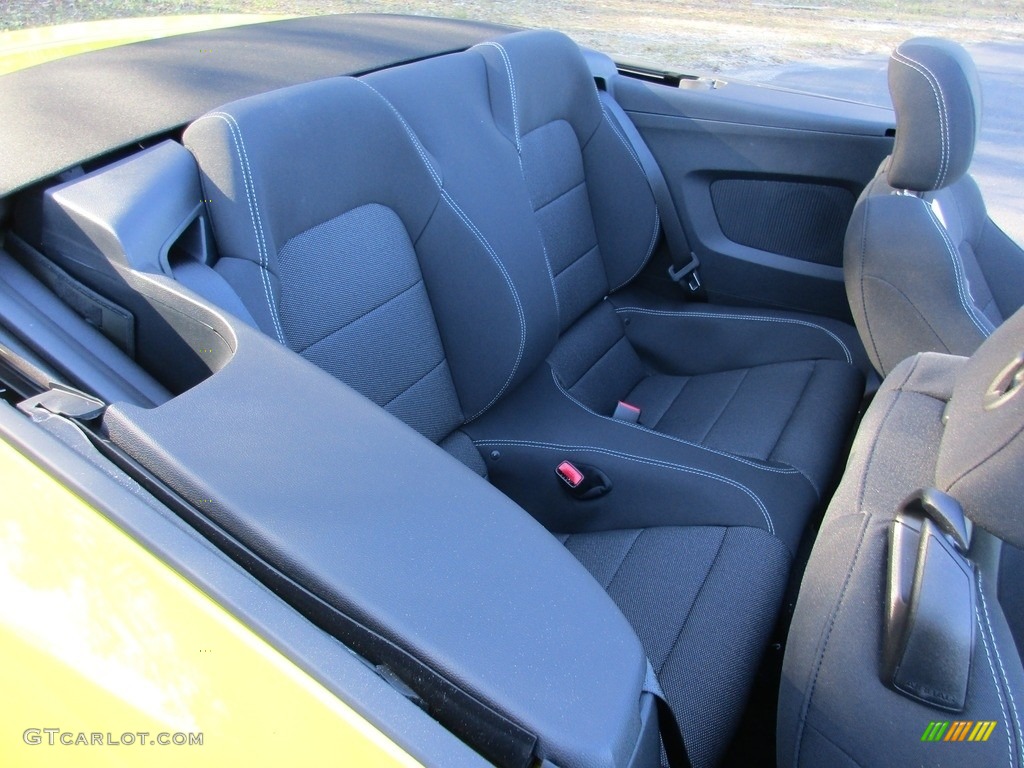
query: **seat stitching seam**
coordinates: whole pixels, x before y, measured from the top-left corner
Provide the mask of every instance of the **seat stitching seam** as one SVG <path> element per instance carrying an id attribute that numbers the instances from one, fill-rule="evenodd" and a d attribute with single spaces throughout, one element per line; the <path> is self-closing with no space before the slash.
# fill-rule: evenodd
<path id="1" fill-rule="evenodd" d="M 356 82 L 358 82 L 375 94 L 384 102 L 398 119 L 405 130 L 416 151 L 439 189 L 443 189 L 443 183 L 437 170 L 430 161 L 425 149 L 420 141 L 405 119 L 393 104 L 370 84 L 359 78 L 356 78 Z"/>
<path id="2" fill-rule="evenodd" d="M 501 56 L 509 86 L 517 160 L 523 180 L 526 187 L 526 173 L 523 163 L 520 130 L 518 119 L 518 105 L 514 77 L 509 57 L 506 50 L 501 44 L 492 41 L 479 44 L 479 47 L 487 46 L 497 49 Z M 538 228 L 538 234 L 551 287 L 557 317 L 561 316 L 560 301 L 555 283 L 555 279 L 544 237 Z"/>
<path id="3" fill-rule="evenodd" d="M 441 197 L 485 249 L 500 272 L 513 299 L 516 308 L 520 329 L 519 346 L 515 362 L 509 375 L 500 389 L 488 403 L 476 413 L 469 417 L 466 421 L 472 421 L 488 410 L 506 391 L 514 379 L 524 355 L 526 340 L 526 327 L 524 310 L 519 296 L 506 268 L 490 244 L 473 222 L 457 204 L 444 187 L 441 178 L 430 162 L 420 140 L 394 105 L 373 87 L 358 77 L 355 81 L 361 83 L 378 97 L 388 107 L 401 123 L 414 147 L 437 185 Z"/>
<path id="4" fill-rule="evenodd" d="M 521 155 L 521 143 L 520 128 L 518 118 L 518 103 L 513 71 L 512 70 L 510 59 L 504 46 L 496 42 L 491 41 L 478 44 L 482 46 L 495 47 L 501 55 L 509 84 L 514 131 L 517 153 Z"/>
<path id="5" fill-rule="evenodd" d="M 949 157 L 950 153 L 948 131 L 948 116 L 940 82 L 925 64 L 910 57 L 897 48 L 892 55 L 894 60 L 901 64 L 922 75 L 932 91 L 939 114 L 938 125 L 942 152 L 940 165 L 935 182 L 936 188 L 941 188 L 947 176 L 950 163 Z"/>
<path id="6" fill-rule="evenodd" d="M 486 439 L 474 442 L 476 446 L 491 447 L 531 447 L 549 450 L 589 451 L 659 468 L 679 471 L 718 481 L 733 487 L 745 493 L 757 507 L 766 522 L 769 533 L 775 534 L 773 522 L 763 501 L 747 486 L 737 481 L 710 471 L 666 461 L 648 458 L 595 446 L 558 444 L 538 441 Z"/>
<path id="7" fill-rule="evenodd" d="M 862 763 L 849 753 L 847 749 L 838 744 L 818 727 L 812 724 L 808 724 L 807 727 L 813 730 L 818 736 L 844 755 L 849 760 L 851 764 L 858 766 L 862 766 Z"/>
<path id="8" fill-rule="evenodd" d="M 798 730 L 793 753 L 793 765 L 797 766 L 806 722 L 815 690 L 816 685 L 836 620 L 843 603 L 853 573 L 859 560 L 863 544 L 870 521 L 870 517 L 865 514 L 856 546 L 854 555 L 843 582 L 838 599 L 832 611 L 827 629 L 820 650 L 817 655 L 814 671 L 808 691 L 803 703 L 798 721 Z"/>
<path id="9" fill-rule="evenodd" d="M 982 622 L 981 612 L 979 612 L 976 603 L 975 612 L 983 640 L 983 645 L 993 681 L 1004 719 L 1007 723 L 1007 747 L 1010 767 L 1015 766 L 1015 756 L 1013 747 L 1014 733 L 1010 727 L 1010 720 L 1003 691 L 1003 685 L 1006 681 L 1005 673 L 995 640 L 994 632 L 991 634 L 992 646 L 1002 672 L 1002 679 L 997 674 L 989 647 L 989 636 L 986 632 L 986 627 Z M 980 602 L 984 609 L 989 632 L 991 632 L 991 625 L 988 621 L 987 604 L 983 595 L 981 571 L 977 572 L 978 583 L 977 590 L 980 598 Z M 1020 726 L 1015 707 L 1013 713 L 1017 731 L 1019 734 Z M 1005 690 L 1010 693 L 1008 683 Z"/>
<path id="10" fill-rule="evenodd" d="M 472 420 L 478 417 L 486 411 L 501 397 L 511 384 L 514 379 L 524 355 L 526 340 L 526 327 L 524 311 L 520 299 L 509 274 L 506 268 L 485 238 L 475 225 L 454 201 L 445 189 L 441 188 L 441 195 L 457 215 L 472 232 L 489 253 L 502 274 L 515 303 L 520 327 L 520 341 L 516 359 L 511 371 L 501 388 L 487 404 L 467 420 Z"/>
<path id="11" fill-rule="evenodd" d="M 979 570 L 978 576 L 979 585 L 978 590 L 980 595 L 989 634 L 1004 685 L 1013 715 L 1015 730 L 1017 735 L 1018 747 L 1021 747 L 1021 724 L 1012 689 L 1009 683 L 1005 668 L 991 622 L 987 601 L 984 592 L 981 588 L 982 578 Z"/>
<path id="12" fill-rule="evenodd" d="M 553 204 L 577 189 L 581 187 L 585 187 L 586 180 L 582 179 L 564 191 L 557 194 L 557 195 L 533 210 L 535 214 L 539 213 L 547 207 Z"/>
<path id="13" fill-rule="evenodd" d="M 914 311 L 916 315 L 932 333 L 935 337 L 938 344 L 942 345 L 942 351 L 949 354 L 949 349 L 945 342 L 921 311 L 917 309 L 910 297 L 897 286 L 890 281 L 876 275 L 869 275 L 862 279 L 862 284 L 865 279 L 884 284 L 900 295 Z"/>
<path id="14" fill-rule="evenodd" d="M 663 671 L 665 666 L 671 658 L 683 635 L 695 607 L 698 603 L 707 583 L 719 560 L 724 549 L 724 543 L 728 535 L 727 527 L 723 532 L 718 548 L 699 589 L 689 607 L 686 615 L 673 643 L 657 671 L 658 676 Z"/>
<path id="15" fill-rule="evenodd" d="M 575 387 L 591 372 L 618 346 L 623 343 L 629 343 L 625 336 L 619 336 L 593 363 L 586 368 L 583 372 L 569 387 Z M 556 378 L 554 383 L 561 388 L 561 385 Z M 551 373 L 553 377 L 555 376 L 553 367 Z"/>
<path id="16" fill-rule="evenodd" d="M 953 267 L 955 282 L 959 299 L 968 316 L 985 339 L 993 332 L 991 328 L 986 329 L 978 317 L 974 305 L 974 300 L 967 281 L 964 268 L 960 261 L 959 256 L 948 233 L 937 217 L 929 204 L 921 198 L 916 198 L 920 200 L 933 224 L 940 235 L 945 245 Z M 991 325 L 986 316 L 985 322 Z"/>
<path id="17" fill-rule="evenodd" d="M 194 122 L 197 123 L 204 119 L 220 119 L 227 125 L 237 154 L 244 188 L 259 259 L 258 264 L 265 296 L 277 339 L 284 346 L 285 341 L 276 306 L 272 299 L 272 292 L 269 281 L 269 262 L 262 230 L 262 217 L 255 194 L 254 184 L 240 127 L 231 114 L 224 112 L 214 112 L 203 116 Z"/>
<path id="18" fill-rule="evenodd" d="M 574 258 L 556 273 L 554 273 L 555 280 L 568 270 L 593 252 L 598 250 L 598 245 L 595 243 L 582 253 Z"/>
<path id="19" fill-rule="evenodd" d="M 293 350 L 301 354 L 354 324 L 359 322 L 368 316 L 374 313 L 402 297 L 417 287 L 423 284 L 422 276 L 413 283 L 387 299 L 373 307 L 346 321 L 346 322 L 300 348 Z"/>
<path id="20" fill-rule="evenodd" d="M 629 313 L 685 318 L 694 317 L 708 319 L 719 319 L 760 322 L 769 322 L 799 325 L 822 331 L 838 344 L 843 351 L 847 363 L 853 366 L 853 358 L 849 349 L 839 336 L 823 326 L 812 322 L 793 318 L 777 318 L 765 316 L 721 313 L 657 310 L 628 306 L 626 307 L 617 307 L 615 311 L 620 314 Z"/>
<path id="21" fill-rule="evenodd" d="M 212 115 L 220 117 L 228 123 L 234 139 L 236 130 L 241 155 L 241 159 L 244 163 L 243 182 L 247 179 L 246 190 L 247 196 L 251 201 L 250 214 L 253 221 L 254 232 L 258 229 L 257 237 L 262 256 L 261 263 L 261 274 L 264 284 L 264 289 L 271 315 L 279 341 L 285 345 L 285 338 L 279 316 L 277 304 L 272 301 L 273 292 L 270 283 L 269 254 L 263 229 L 263 217 L 256 194 L 254 176 L 248 158 L 241 127 L 230 113 L 224 112 L 217 112 Z"/>
<path id="22" fill-rule="evenodd" d="M 404 395 L 414 387 L 440 369 L 446 363 L 446 359 L 443 355 L 441 360 L 429 370 L 422 375 L 382 405 L 380 407 L 385 408 Z"/>
<path id="23" fill-rule="evenodd" d="M 799 409 L 805 393 L 809 387 L 817 369 L 817 362 L 812 362 L 810 372 L 806 379 L 798 397 L 790 414 L 776 438 L 767 456 L 767 460 L 772 460 L 772 456 L 787 428 Z M 821 490 L 805 472 L 804 476 L 815 491 L 817 495 L 820 499 L 822 495 Z"/>
<path id="24" fill-rule="evenodd" d="M 653 430 L 657 430 L 666 417 L 678 403 L 683 393 L 694 376 L 686 376 L 684 377 L 679 377 L 683 379 L 682 383 L 677 392 L 661 416 L 651 428 Z"/>
<path id="25" fill-rule="evenodd" d="M 639 424 L 631 423 L 601 414 L 588 407 L 564 388 L 559 381 L 552 369 L 551 373 L 553 381 L 562 394 L 574 404 L 588 413 L 604 420 L 610 421 L 662 438 L 714 454 L 746 465 L 758 470 L 778 474 L 799 474 L 798 470 L 791 467 L 770 467 L 744 457 L 671 435 L 659 432 Z"/>
<path id="26" fill-rule="evenodd" d="M 870 314 L 867 309 L 865 286 L 867 243 L 867 235 L 870 204 L 870 200 L 865 200 L 864 211 L 864 218 L 861 235 L 861 253 L 860 266 L 861 270 L 860 283 L 860 308 L 864 317 L 864 321 L 874 353 L 874 357 L 879 361 L 879 367 L 884 368 L 881 359 L 880 351 L 877 343 L 874 338 L 870 321 Z M 886 371 L 883 370 L 881 374 L 885 375 Z"/>
<path id="27" fill-rule="evenodd" d="M 713 421 L 706 430 L 703 436 L 699 442 L 703 444 L 728 409 L 730 405 L 735 398 L 743 384 L 749 376 L 751 368 L 745 368 L 740 378 L 735 385 L 734 390 L 726 401 Z"/>
<path id="28" fill-rule="evenodd" d="M 635 534 L 630 544 L 627 548 L 610 579 L 604 587 L 605 591 L 609 591 L 620 572 L 632 553 L 641 535 L 645 529 L 638 529 Z"/>

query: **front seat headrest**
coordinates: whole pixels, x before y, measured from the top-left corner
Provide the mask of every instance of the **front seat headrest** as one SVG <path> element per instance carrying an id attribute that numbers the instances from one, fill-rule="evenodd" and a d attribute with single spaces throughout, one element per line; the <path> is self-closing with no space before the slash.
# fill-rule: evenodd
<path id="1" fill-rule="evenodd" d="M 946 411 L 947 425 L 940 445 L 936 473 L 937 486 L 957 498 L 967 517 L 995 535 L 1017 547 L 1024 547 L 1024 307 L 1006 321 L 980 346 L 959 375 Z"/>
<path id="2" fill-rule="evenodd" d="M 898 189 L 920 192 L 940 189 L 954 183 L 966 173 L 970 165 L 979 131 L 982 107 L 980 82 L 974 62 L 963 47 L 949 40 L 923 37 L 908 40 L 898 46 L 891 55 L 888 70 L 889 88 L 896 115 L 897 126 L 895 144 L 887 174 L 888 185 Z"/>

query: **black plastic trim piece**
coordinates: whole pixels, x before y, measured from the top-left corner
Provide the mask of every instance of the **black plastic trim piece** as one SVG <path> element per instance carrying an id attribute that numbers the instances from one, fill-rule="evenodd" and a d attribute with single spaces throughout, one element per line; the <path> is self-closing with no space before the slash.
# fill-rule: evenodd
<path id="1" fill-rule="evenodd" d="M 889 541 L 890 545 L 881 677 L 885 685 L 912 699 L 952 712 L 962 712 L 965 707 L 975 640 L 975 580 L 973 565 L 959 553 L 947 537 L 931 519 L 920 517 L 912 511 L 902 511 L 891 524 Z"/>

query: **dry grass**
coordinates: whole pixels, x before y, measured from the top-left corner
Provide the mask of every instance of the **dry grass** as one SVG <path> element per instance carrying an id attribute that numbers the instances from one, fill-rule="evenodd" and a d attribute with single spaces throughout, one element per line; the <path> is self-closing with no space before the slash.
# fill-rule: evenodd
<path id="1" fill-rule="evenodd" d="M 605 0 L 601 2 L 544 2 L 540 0 L 500 0 L 496 2 L 449 0 L 353 2 L 313 0 L 202 0 L 191 2 L 132 0 L 5 0 L 0 27 L 10 29 L 115 17 L 212 12 L 246 12 L 310 14 L 377 11 L 500 21 L 517 25 L 554 27 L 567 32 L 579 42 L 631 61 L 644 61 L 691 71 L 729 71 L 793 61 L 889 51 L 898 41 L 917 34 L 942 35 L 964 43 L 1024 39 L 1024 5 L 1018 0 L 827 0 L 744 2 L 740 0 L 699 1 L 693 0 Z"/>

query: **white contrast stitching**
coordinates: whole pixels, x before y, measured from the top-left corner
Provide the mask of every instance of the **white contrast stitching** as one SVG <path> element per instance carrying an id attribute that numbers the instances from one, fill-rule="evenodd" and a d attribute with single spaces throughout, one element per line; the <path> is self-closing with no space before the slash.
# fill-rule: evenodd
<path id="1" fill-rule="evenodd" d="M 1018 741 L 1021 736 L 1021 725 L 1011 687 L 1008 681 L 1005 668 L 1001 657 L 992 626 L 986 600 L 982 586 L 982 576 L 979 570 L 977 574 L 978 584 L 978 591 L 994 653 L 1001 673 L 1001 678 L 1005 686 L 1013 717 L 1013 721 Z M 1011 765 L 1013 765 L 1013 754 L 1011 750 Z M 986 642 L 986 654 L 988 654 L 988 646 Z M 1002 696 L 1000 696 L 1001 706 L 1003 703 Z M 997 681 L 997 692 L 1000 687 Z M 1006 712 L 1004 708 L 1003 713 L 1005 718 Z M 988 659 L 991 667 L 991 658 Z M 1010 749 L 1008 737 L 1008 750 Z M 984 627 L 982 633 L 984 638 Z"/>
<path id="2" fill-rule="evenodd" d="M 391 102 L 370 85 L 362 80 L 356 79 L 380 98 L 400 121 L 407 134 L 438 187 L 441 197 L 485 249 L 499 270 L 513 299 L 516 308 L 520 329 L 520 340 L 516 360 L 509 375 L 501 388 L 487 404 L 475 414 L 465 420 L 471 421 L 485 412 L 503 395 L 514 379 L 523 357 L 526 343 L 526 331 L 525 314 L 520 299 L 507 269 L 482 233 L 448 193 L 439 175 L 430 163 L 425 149 L 412 129 Z"/>
<path id="3" fill-rule="evenodd" d="M 524 354 L 526 339 L 526 330 L 525 315 L 520 299 L 509 274 L 506 268 L 481 232 L 450 196 L 443 186 L 440 190 L 443 199 L 470 230 L 489 254 L 501 273 L 512 296 L 516 307 L 520 329 L 520 342 L 515 363 L 511 372 L 501 388 L 485 406 L 466 420 L 471 421 L 487 411 L 505 392 L 515 377 Z"/>
<path id="4" fill-rule="evenodd" d="M 495 42 L 484 42 L 475 47 L 487 46 L 496 48 L 501 55 L 507 78 L 511 97 L 511 107 L 513 115 L 513 123 L 517 158 L 521 173 L 525 184 L 526 174 L 523 164 L 520 131 L 518 120 L 518 110 L 515 83 L 510 60 L 503 46 Z M 553 296 L 557 317 L 561 316 L 559 296 L 555 281 L 555 277 L 543 236 L 539 238 Z"/>
<path id="5" fill-rule="evenodd" d="M 946 229 L 942 225 L 929 204 L 921 198 L 917 198 L 924 206 L 930 218 L 943 239 L 950 257 L 954 272 L 954 277 L 960 302 L 969 317 L 982 335 L 987 338 L 994 330 L 987 318 L 981 319 L 977 315 L 965 270 L 960 261 L 959 256 Z"/>
<path id="6" fill-rule="evenodd" d="M 420 141 L 418 137 L 401 114 L 388 99 L 387 99 L 371 85 L 360 78 L 354 80 L 367 88 L 381 99 L 381 100 L 398 119 L 405 130 L 413 145 L 434 181 L 439 188 L 443 188 L 443 182 L 438 172 L 430 161 L 425 149 Z"/>
<path id="7" fill-rule="evenodd" d="M 1002 694 L 1001 686 L 996 674 L 991 654 L 989 650 L 988 641 L 984 626 L 982 625 L 981 616 L 976 605 L 975 610 L 977 619 L 981 633 L 983 645 L 1000 706 L 1004 721 L 1007 723 L 1007 746 L 1009 761 L 1009 765 L 1013 768 L 1014 764 L 1014 756 L 1011 737 L 1010 733 L 1008 713 L 1005 700 Z"/>
<path id="8" fill-rule="evenodd" d="M 722 475 L 697 468 L 638 456 L 595 446 L 567 445 L 543 442 L 516 440 L 483 440 L 474 441 L 474 445 L 485 447 L 528 447 L 564 451 L 590 451 L 664 469 L 676 470 L 725 483 L 743 492 L 755 503 L 766 522 L 770 534 L 775 535 L 774 525 L 766 507 L 762 501 L 753 491 L 743 484 Z"/>
<path id="9" fill-rule="evenodd" d="M 947 176 L 950 163 L 949 132 L 948 115 L 940 81 L 924 64 L 911 58 L 897 48 L 892 55 L 894 60 L 921 74 L 932 90 L 936 101 L 936 105 L 939 112 L 939 127 L 942 155 L 939 169 L 936 180 L 936 188 L 940 188 L 944 183 Z"/>
<path id="10" fill-rule="evenodd" d="M 654 310 L 637 307 L 622 307 L 616 309 L 616 313 L 627 313 L 627 312 L 657 316 L 690 317 L 747 321 L 766 322 L 801 325 L 822 331 L 834 340 L 843 350 L 847 363 L 853 365 L 852 355 L 849 349 L 839 336 L 822 326 L 812 322 L 790 318 L 778 318 L 756 315 L 724 314 L 700 312 L 682 312 L 663 310 Z"/>
<path id="11" fill-rule="evenodd" d="M 577 406 L 594 416 L 654 435 L 669 440 L 690 446 L 749 466 L 756 469 L 777 474 L 799 474 L 798 469 L 783 467 L 771 467 L 728 452 L 715 449 L 702 444 L 686 440 L 666 433 L 658 432 L 645 426 L 616 419 L 599 413 L 593 410 L 576 398 L 564 388 L 552 368 L 551 373 L 552 379 L 555 385 L 563 395 Z"/>
<path id="12" fill-rule="evenodd" d="M 269 276 L 269 258 L 263 233 L 262 220 L 255 193 L 255 186 L 240 127 L 233 116 L 225 112 L 216 112 L 205 115 L 195 122 L 197 123 L 204 119 L 215 118 L 221 119 L 227 125 L 239 159 L 239 164 L 258 253 L 261 278 L 269 310 L 279 342 L 284 345 L 285 341 L 276 305 L 272 298 Z"/>
<path id="13" fill-rule="evenodd" d="M 521 154 L 520 131 L 518 119 L 518 104 L 514 76 L 509 58 L 506 49 L 498 43 L 494 42 L 486 42 L 479 45 L 497 48 L 502 58 L 509 84 L 513 121 L 513 125 L 517 152 Z"/>

